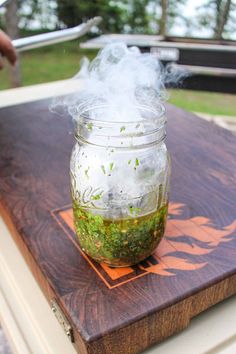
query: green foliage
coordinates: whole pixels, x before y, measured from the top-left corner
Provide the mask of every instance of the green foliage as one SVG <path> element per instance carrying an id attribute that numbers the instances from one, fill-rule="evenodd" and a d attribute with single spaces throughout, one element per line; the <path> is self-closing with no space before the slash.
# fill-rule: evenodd
<path id="1" fill-rule="evenodd" d="M 52 21 L 53 16 L 56 14 L 57 0 L 52 0 L 48 1 L 44 0 L 18 0 L 18 12 L 20 20 L 20 27 L 24 29 L 31 28 L 32 24 L 35 20 L 39 23 L 41 28 L 50 29 L 54 29 L 56 26 L 56 20 Z"/>
<path id="2" fill-rule="evenodd" d="M 157 34 L 159 31 L 161 14 L 162 12 L 160 0 L 136 0 L 112 1 L 102 0 L 90 2 L 78 0 L 58 0 L 57 14 L 60 21 L 67 27 L 71 27 L 94 16 L 102 16 L 103 20 L 99 27 L 103 33 L 127 33 L 150 34 Z M 175 0 L 170 0 L 168 3 L 167 15 L 168 29 L 174 24 L 174 21 L 177 16 L 181 17 L 181 5 L 185 4 L 187 0 L 180 0 L 177 4 Z"/>
<path id="3" fill-rule="evenodd" d="M 152 1 L 148 0 L 129 0 L 131 1 L 127 1 L 127 14 L 125 31 L 131 33 L 138 33 L 142 34 L 143 33 L 148 34 L 153 32 L 151 27 L 152 21 L 156 22 L 157 20 L 156 16 L 155 11 L 148 12 L 148 7 Z"/>
<path id="4" fill-rule="evenodd" d="M 236 28 L 236 4 L 235 0 L 206 0 L 202 6 L 199 6 L 195 21 L 193 21 L 183 16 L 183 6 L 187 6 L 187 0 L 115 0 L 95 0 L 91 1 L 83 0 L 18 0 L 19 9 L 20 25 L 21 29 L 31 28 L 33 23 L 37 23 L 41 28 L 50 29 L 65 27 L 72 27 L 94 16 L 102 16 L 103 20 L 99 27 L 100 33 L 129 33 L 148 34 L 169 33 L 174 24 L 183 24 L 187 27 L 188 33 L 199 27 L 209 29 L 214 37 L 218 39 L 227 38 L 229 34 L 234 32 Z M 4 29 L 4 17 L 0 12 L 0 27 Z"/>
<path id="5" fill-rule="evenodd" d="M 82 22 L 87 20 L 92 17 L 96 16 L 100 16 L 103 18 L 103 22 L 98 27 L 104 32 L 122 32 L 126 19 L 126 9 L 123 5 L 121 1 L 111 1 L 103 0 L 95 1 L 65 0 L 61 0 L 57 2 L 57 12 L 58 18 L 62 23 L 68 27 L 75 26 Z"/>

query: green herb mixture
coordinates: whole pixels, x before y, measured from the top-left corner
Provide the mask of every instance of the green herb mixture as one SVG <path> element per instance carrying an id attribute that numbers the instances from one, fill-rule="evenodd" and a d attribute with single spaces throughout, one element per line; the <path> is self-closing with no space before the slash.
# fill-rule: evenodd
<path id="1" fill-rule="evenodd" d="M 92 209 L 87 209 L 80 207 L 75 200 L 73 203 L 74 219 L 77 237 L 82 248 L 81 249 L 98 262 L 104 262 L 110 265 L 119 267 L 133 265 L 143 260 L 152 253 L 159 243 L 164 233 L 168 208 L 167 204 L 156 211 L 144 216 L 137 216 L 137 212 L 128 218 L 116 220 L 103 218 L 101 215 L 96 215 L 92 213 Z"/>

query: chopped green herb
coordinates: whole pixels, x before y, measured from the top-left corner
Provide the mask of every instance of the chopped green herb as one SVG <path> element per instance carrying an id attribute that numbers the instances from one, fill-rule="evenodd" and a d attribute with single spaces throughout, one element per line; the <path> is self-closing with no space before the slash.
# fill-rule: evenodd
<path id="1" fill-rule="evenodd" d="M 123 125 L 120 129 L 120 133 L 126 130 L 126 127 L 124 126 Z"/>
<path id="2" fill-rule="evenodd" d="M 132 164 L 131 163 L 131 158 L 128 162 L 128 165 Z"/>
<path id="3" fill-rule="evenodd" d="M 94 195 L 91 196 L 91 199 L 94 200 L 100 200 L 102 196 L 103 192 L 103 190 L 101 193 Z"/>
<path id="4" fill-rule="evenodd" d="M 113 161 L 111 164 L 110 162 L 109 168 L 110 166 L 110 171 L 112 171 L 114 166 L 114 165 Z"/>
<path id="5" fill-rule="evenodd" d="M 129 210 L 131 214 L 136 214 L 140 212 L 141 210 L 142 209 L 135 207 L 131 206 L 130 205 Z"/>
<path id="6" fill-rule="evenodd" d="M 87 178 L 89 178 L 88 172 L 89 172 L 90 167 L 88 167 L 84 172 Z"/>
<path id="7" fill-rule="evenodd" d="M 91 122 L 87 124 L 87 129 L 91 131 L 93 127 L 93 122 L 92 124 Z"/>
<path id="8" fill-rule="evenodd" d="M 103 165 L 101 165 L 102 172 L 105 174 L 106 174 L 105 166 Z"/>
<path id="9" fill-rule="evenodd" d="M 139 167 L 139 162 L 138 158 L 136 158 L 135 163 L 136 168 L 138 165 Z"/>

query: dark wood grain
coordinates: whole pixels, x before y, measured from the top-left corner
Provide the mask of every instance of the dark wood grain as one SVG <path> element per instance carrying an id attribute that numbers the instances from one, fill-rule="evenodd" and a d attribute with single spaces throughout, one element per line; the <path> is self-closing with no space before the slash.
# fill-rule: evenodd
<path id="1" fill-rule="evenodd" d="M 149 261 L 131 269 L 131 273 L 107 284 L 99 275 L 103 270 L 92 266 L 79 250 L 73 238 L 73 230 L 62 219 L 60 223 L 60 210 L 70 210 L 70 206 L 69 179 L 69 163 L 70 153 L 74 142 L 72 125 L 68 117 L 59 117 L 51 114 L 48 109 L 49 101 L 40 101 L 0 110 L 0 199 L 1 213 L 9 226 L 15 239 L 48 300 L 56 298 L 73 328 L 76 348 L 81 353 L 100 354 L 134 354 L 186 327 L 192 317 L 216 303 L 236 293 L 236 139 L 231 133 L 172 106 L 167 106 L 168 124 L 168 145 L 172 159 L 171 206 L 165 241 L 161 243 L 156 254 Z M 151 272 L 150 262 L 156 262 L 155 273 Z M 180 235 L 176 236 L 177 231 L 180 226 Z"/>

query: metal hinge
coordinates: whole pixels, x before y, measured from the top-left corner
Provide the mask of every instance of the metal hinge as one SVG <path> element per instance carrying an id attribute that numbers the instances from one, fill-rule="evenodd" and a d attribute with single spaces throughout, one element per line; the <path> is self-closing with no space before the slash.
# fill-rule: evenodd
<path id="1" fill-rule="evenodd" d="M 72 343 L 74 340 L 73 330 L 70 324 L 59 306 L 55 299 L 52 299 L 51 302 L 51 308 L 56 317 L 63 329 L 66 334 Z"/>

